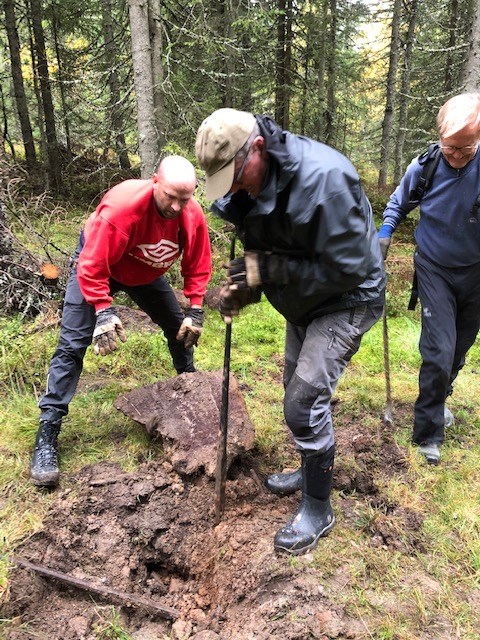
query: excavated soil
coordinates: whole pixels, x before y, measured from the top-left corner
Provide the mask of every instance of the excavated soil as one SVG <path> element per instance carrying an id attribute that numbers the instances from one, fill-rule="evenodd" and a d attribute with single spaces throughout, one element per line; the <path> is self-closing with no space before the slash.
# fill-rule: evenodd
<path id="1" fill-rule="evenodd" d="M 338 602 L 348 579 L 348 567 L 341 567 L 331 576 L 323 574 L 311 553 L 293 562 L 286 556 L 275 554 L 272 543 L 275 532 L 285 523 L 298 504 L 299 496 L 279 498 L 267 492 L 263 484 L 266 466 L 257 451 L 246 449 L 232 460 L 226 487 L 225 510 L 219 524 L 215 525 L 215 481 L 206 464 L 197 464 L 194 473 L 185 474 L 185 467 L 164 448 L 164 457 L 145 462 L 133 472 L 126 472 L 117 465 L 105 462 L 85 467 L 74 477 L 63 476 L 41 530 L 16 549 L 16 557 L 124 595 L 123 600 L 68 585 L 12 563 L 9 598 L 0 616 L 14 621 L 5 640 L 92 640 L 118 637 L 106 623 L 116 605 L 120 624 L 134 640 L 296 640 L 340 638 L 358 640 L 372 637 L 364 623 Z M 419 513 L 390 502 L 384 495 L 385 480 L 393 476 L 408 484 L 406 452 L 397 446 L 390 431 L 379 422 L 375 429 L 358 428 L 364 421 L 362 415 L 344 415 L 339 402 L 334 405 L 337 447 L 333 502 L 339 527 L 361 528 L 373 546 L 407 554 L 422 549 L 422 520 Z M 155 327 L 139 311 L 122 312 L 125 323 L 144 324 L 145 331 Z M 358 508 L 368 506 L 373 514 L 365 525 L 358 525 Z M 137 596 L 166 609 L 155 611 L 134 600 Z M 172 398 L 179 397 L 175 382 Z"/>
<path id="2" fill-rule="evenodd" d="M 227 483 L 225 512 L 219 524 L 215 527 L 215 480 L 202 473 L 192 476 L 179 475 L 170 462 L 158 460 L 146 462 L 133 472 L 124 472 L 116 464 L 102 463 L 83 468 L 56 497 L 44 522 L 44 529 L 18 548 L 16 556 L 98 585 L 149 599 L 162 606 L 175 609 L 171 620 L 135 605 L 128 606 L 45 577 L 20 567 L 12 567 L 10 600 L 3 614 L 19 622 L 9 633 L 8 640 L 32 639 L 91 640 L 96 637 L 106 610 L 117 604 L 123 628 L 138 640 L 167 638 L 205 640 L 294 640 L 338 638 L 362 639 L 369 637 L 362 622 L 350 616 L 344 608 L 333 603 L 333 597 L 345 585 L 340 574 L 332 576 L 327 590 L 318 580 L 320 570 L 313 565 L 311 553 L 295 563 L 274 553 L 272 540 L 276 531 L 287 519 L 298 503 L 298 496 L 279 498 L 265 491 L 255 452 L 231 466 Z M 394 474 L 403 477 L 406 471 L 404 453 L 381 425 L 375 433 L 358 433 L 357 416 L 337 417 L 337 458 L 334 505 L 343 527 L 358 517 L 355 508 L 359 501 L 367 501 L 376 512 L 366 531 L 373 546 L 385 545 L 404 554 L 422 546 L 420 515 L 385 501 L 381 494 L 385 478 Z"/>

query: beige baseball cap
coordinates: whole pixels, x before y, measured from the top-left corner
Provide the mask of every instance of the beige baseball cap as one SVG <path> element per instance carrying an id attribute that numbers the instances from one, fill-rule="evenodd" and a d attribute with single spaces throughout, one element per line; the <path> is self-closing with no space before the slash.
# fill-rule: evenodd
<path id="1" fill-rule="evenodd" d="M 228 193 L 233 183 L 235 164 L 235 156 L 247 141 L 254 128 L 256 121 L 254 115 L 250 113 L 229 108 L 223 108 L 215 111 L 202 122 L 197 133 L 195 148 L 197 158 L 206 175 L 205 187 L 207 199 L 214 200 L 221 197 Z"/>

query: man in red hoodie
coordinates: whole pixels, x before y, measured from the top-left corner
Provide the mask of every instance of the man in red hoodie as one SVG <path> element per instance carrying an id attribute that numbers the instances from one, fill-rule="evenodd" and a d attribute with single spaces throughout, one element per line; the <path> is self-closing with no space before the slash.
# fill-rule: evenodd
<path id="1" fill-rule="evenodd" d="M 73 268 L 66 289 L 59 342 L 50 364 L 46 391 L 39 403 L 41 414 L 31 466 L 31 480 L 37 486 L 55 486 L 58 482 L 57 441 L 62 419 L 66 415 L 81 373 L 86 350 L 93 340 L 94 352 L 103 356 L 112 353 L 117 347 L 118 340 L 124 342 L 127 336 L 112 304 L 113 294 L 123 290 L 164 332 L 177 374 L 194 371 L 193 350 L 202 332 L 203 318 L 202 302 L 211 273 L 211 255 L 207 224 L 201 208 L 193 197 L 196 184 L 195 169 L 189 161 L 179 156 L 169 156 L 162 161 L 151 180 L 127 180 L 109 190 L 87 222 L 72 260 Z M 191 306 L 184 315 L 172 289 L 163 274 L 180 258 L 185 293 Z"/>

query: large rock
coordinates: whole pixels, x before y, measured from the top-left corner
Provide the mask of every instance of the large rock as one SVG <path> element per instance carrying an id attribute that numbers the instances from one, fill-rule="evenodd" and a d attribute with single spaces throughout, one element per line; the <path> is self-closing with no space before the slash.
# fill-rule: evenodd
<path id="1" fill-rule="evenodd" d="M 116 399 L 115 407 L 134 420 L 145 426 L 150 436 L 162 438 L 165 456 L 169 459 L 176 471 L 185 474 L 195 474 L 203 469 L 207 475 L 214 477 L 216 469 L 217 443 L 220 421 L 220 413 L 222 389 L 222 371 L 184 373 L 174 378 L 136 389 L 127 394 L 123 394 Z M 254 447 L 254 428 L 249 418 L 245 403 L 234 376 L 230 374 L 227 452 L 227 468 L 237 457 Z"/>

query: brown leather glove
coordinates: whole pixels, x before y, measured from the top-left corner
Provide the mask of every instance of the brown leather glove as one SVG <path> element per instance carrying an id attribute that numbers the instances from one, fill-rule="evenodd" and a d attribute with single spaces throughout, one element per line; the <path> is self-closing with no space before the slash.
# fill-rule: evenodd
<path id="1" fill-rule="evenodd" d="M 259 302 L 261 297 L 261 288 L 245 288 L 232 290 L 229 285 L 225 285 L 220 289 L 220 294 L 218 308 L 221 315 L 225 323 L 230 324 L 233 316 L 238 316 L 241 309 L 250 304 Z"/>

